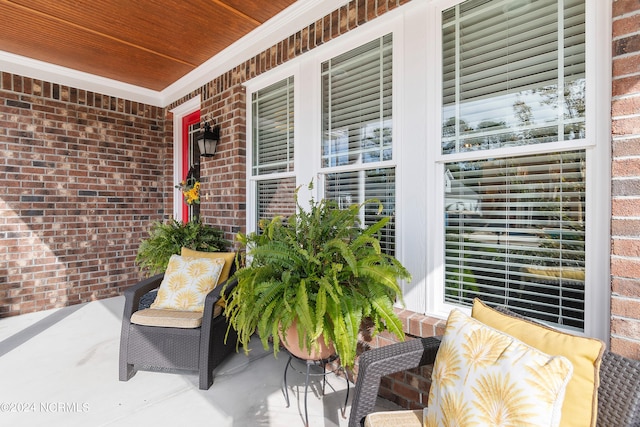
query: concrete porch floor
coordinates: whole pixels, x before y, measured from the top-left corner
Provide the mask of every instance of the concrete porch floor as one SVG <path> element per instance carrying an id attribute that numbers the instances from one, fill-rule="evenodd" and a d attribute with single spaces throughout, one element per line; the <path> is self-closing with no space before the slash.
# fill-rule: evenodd
<path id="1" fill-rule="evenodd" d="M 197 374 L 189 372 L 172 373 L 139 371 L 127 382 L 118 381 L 118 360 L 123 296 L 64 308 L 0 319 L 0 426 L 140 426 L 201 425 L 244 427 L 249 426 L 293 427 L 304 425 L 304 375 L 289 369 L 288 384 L 291 405 L 287 409 L 282 387 L 283 372 L 289 356 L 283 350 L 275 360 L 271 351 L 265 351 L 257 339 L 252 341 L 250 355 L 235 353 L 216 369 L 212 387 L 206 391 L 199 390 Z M 315 377 L 309 389 L 308 406 L 310 426 L 347 426 L 353 387 L 353 383 L 344 419 L 340 414 L 346 395 L 346 380 L 329 373 L 326 394 L 322 397 L 320 379 Z M 379 400 L 379 410 L 392 408 L 391 403 Z"/>

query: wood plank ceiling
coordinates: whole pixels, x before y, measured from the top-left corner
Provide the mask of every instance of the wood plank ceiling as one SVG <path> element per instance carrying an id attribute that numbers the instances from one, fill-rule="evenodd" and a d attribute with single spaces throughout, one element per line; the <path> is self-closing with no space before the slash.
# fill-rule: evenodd
<path id="1" fill-rule="evenodd" d="M 0 16 L 3 22 L 0 26 L 0 50 L 154 90 L 161 91 L 295 2 L 295 0 L 0 0 Z"/>

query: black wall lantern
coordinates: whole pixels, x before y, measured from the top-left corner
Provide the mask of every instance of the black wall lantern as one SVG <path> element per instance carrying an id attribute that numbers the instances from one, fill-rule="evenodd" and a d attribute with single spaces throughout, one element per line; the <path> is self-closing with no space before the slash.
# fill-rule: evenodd
<path id="1" fill-rule="evenodd" d="M 211 127 L 208 122 L 204 122 L 204 129 L 197 137 L 198 146 L 199 146 L 200 155 L 204 157 L 212 157 L 215 155 L 217 144 L 220 139 L 220 125 L 215 125 Z"/>

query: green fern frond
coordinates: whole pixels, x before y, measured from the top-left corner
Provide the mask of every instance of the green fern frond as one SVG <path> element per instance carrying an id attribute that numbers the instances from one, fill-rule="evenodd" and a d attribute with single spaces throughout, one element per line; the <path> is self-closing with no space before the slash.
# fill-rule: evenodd
<path id="1" fill-rule="evenodd" d="M 264 348 L 272 337 L 274 355 L 278 354 L 280 343 L 288 338 L 282 332 L 296 321 L 301 346 L 315 347 L 320 334 L 333 343 L 343 365 L 351 367 L 355 361 L 359 331 L 364 318 L 371 318 L 374 334 L 385 328 L 402 336 L 402 326 L 393 308 L 396 299 L 403 300 L 398 279 L 409 279 L 410 275 L 396 259 L 383 253 L 378 236 L 390 219 L 384 218 L 363 230 L 360 226 L 360 213 L 364 204 L 354 205 L 341 210 L 333 200 L 311 201 L 308 209 L 303 209 L 298 202 L 298 188 L 295 193 L 296 213 L 285 220 L 278 218 L 260 222 L 261 233 L 238 234 L 237 240 L 246 247 L 247 259 L 252 261 L 236 271 L 237 286 L 225 297 L 228 301 L 225 311 L 231 326 L 238 331 L 239 340 L 247 349 L 249 340 L 257 329 Z"/>
<path id="2" fill-rule="evenodd" d="M 363 233 L 364 235 L 373 236 L 377 235 L 388 223 L 391 219 L 391 217 L 383 217 L 375 223 L 368 226 L 367 228 Z"/>
<path id="3" fill-rule="evenodd" d="M 400 340 L 404 340 L 404 333 L 401 322 L 395 313 L 391 302 L 387 298 L 376 296 L 371 302 L 372 307 L 377 316 L 379 316 L 385 323 L 386 329 L 397 336 Z"/>
<path id="4" fill-rule="evenodd" d="M 295 311 L 298 317 L 298 323 L 308 335 L 313 331 L 315 331 L 315 311 L 310 307 L 306 284 L 305 280 L 301 280 L 298 289 L 295 307 Z M 311 339 L 317 339 L 318 336 L 312 336 Z"/>
<path id="5" fill-rule="evenodd" d="M 351 269 L 352 270 L 356 270 L 357 259 L 350 245 L 349 245 L 344 241 L 340 239 L 332 239 L 326 244 L 324 249 L 325 253 L 336 253 L 340 255 L 340 256 Z"/>

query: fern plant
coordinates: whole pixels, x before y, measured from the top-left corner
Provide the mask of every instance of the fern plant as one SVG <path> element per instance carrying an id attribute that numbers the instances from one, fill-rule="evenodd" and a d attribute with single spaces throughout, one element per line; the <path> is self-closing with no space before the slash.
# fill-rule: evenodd
<path id="1" fill-rule="evenodd" d="M 375 336 L 379 331 L 388 330 L 403 340 L 402 325 L 393 308 L 395 301 L 403 299 L 397 279 L 410 279 L 410 274 L 395 258 L 382 252 L 377 234 L 391 218 L 386 217 L 364 229 L 360 227 L 360 209 L 364 204 L 341 209 L 331 200 L 311 201 L 309 210 L 305 210 L 299 205 L 296 192 L 297 213 L 284 220 L 280 217 L 260 223 L 260 233 L 238 234 L 238 240 L 245 246 L 250 263 L 236 272 L 237 286 L 229 292 L 225 314 L 238 334 L 238 342 L 246 348 L 251 337 L 257 329 L 264 348 L 268 350 L 269 340 L 273 339 L 273 352 L 277 355 L 282 336 L 287 346 L 285 331 L 296 321 L 301 348 L 317 349 L 319 336 L 323 336 L 326 344 L 332 343 L 344 366 L 352 367 L 355 361 L 360 329 L 365 318 L 372 326 L 371 333 Z"/>
<path id="2" fill-rule="evenodd" d="M 225 251 L 229 244 L 224 240 L 222 231 L 212 226 L 204 224 L 197 218 L 185 223 L 172 219 L 167 223 L 156 221 L 151 224 L 148 238 L 141 241 L 135 261 L 146 275 L 150 276 L 165 271 L 171 255 L 180 253 L 182 247 L 205 252 Z"/>

